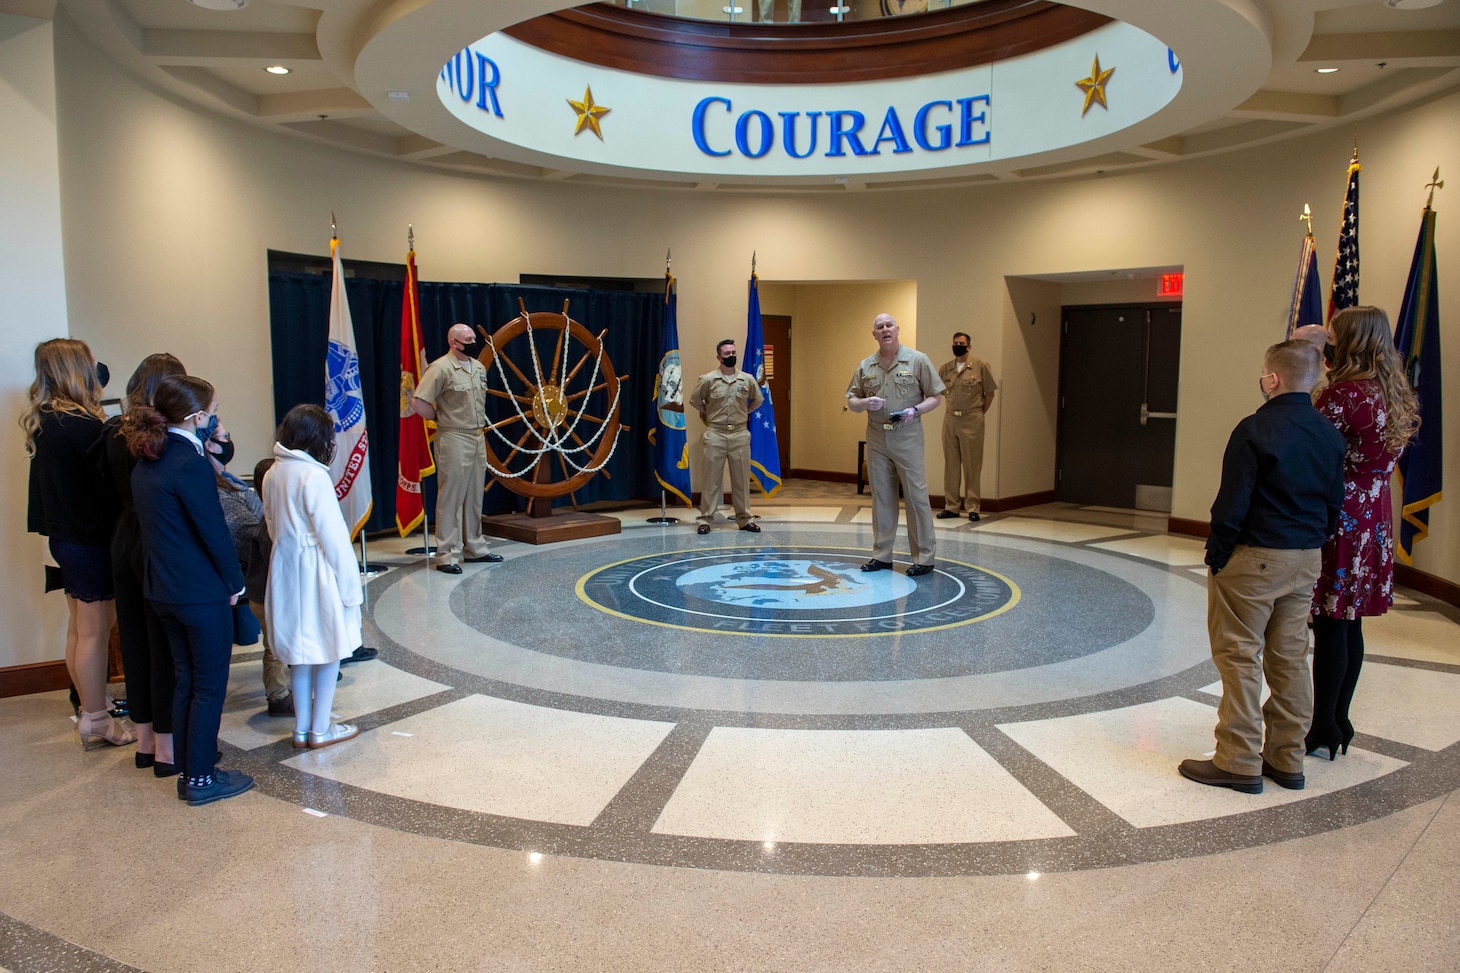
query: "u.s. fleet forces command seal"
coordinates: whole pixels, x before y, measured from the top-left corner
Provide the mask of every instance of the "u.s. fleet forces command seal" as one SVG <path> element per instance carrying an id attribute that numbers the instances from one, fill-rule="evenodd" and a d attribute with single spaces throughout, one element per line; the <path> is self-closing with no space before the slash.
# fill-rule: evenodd
<path id="1" fill-rule="evenodd" d="M 751 636 L 824 637 L 881 636 L 946 628 L 979 621 L 1005 612 L 1019 602 L 1020 590 L 1011 580 L 985 568 L 942 559 L 932 574 L 910 579 L 901 571 L 864 573 L 858 570 L 866 551 L 811 547 L 759 548 L 659 553 L 633 558 L 597 569 L 578 580 L 577 592 L 586 603 L 619 617 L 677 628 Z"/>

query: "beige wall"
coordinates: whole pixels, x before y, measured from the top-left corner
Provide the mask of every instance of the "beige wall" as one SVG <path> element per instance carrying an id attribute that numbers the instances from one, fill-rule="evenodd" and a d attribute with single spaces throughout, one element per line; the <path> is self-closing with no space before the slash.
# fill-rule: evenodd
<path id="1" fill-rule="evenodd" d="M 1297 212 L 1312 202 L 1322 250 L 1332 248 L 1353 132 L 1347 129 L 1237 153 L 1100 178 L 955 190 L 768 196 L 630 190 L 459 177 L 341 152 L 206 115 L 142 87 L 60 19 L 55 26 L 61 179 L 69 325 L 123 375 L 145 354 L 167 348 L 216 384 L 246 465 L 265 453 L 272 424 L 265 250 L 325 253 L 330 210 L 337 212 L 346 257 L 399 262 L 407 223 L 414 223 L 422 276 L 434 280 L 513 281 L 521 273 L 653 277 L 670 246 L 679 283 L 681 345 L 694 352 L 722 335 L 744 333 L 746 257 L 755 250 L 763 279 L 787 282 L 905 281 L 915 292 L 918 346 L 938 352 L 956 330 L 968 331 L 1001 384 L 984 476 L 987 494 L 1011 495 L 1049 488 L 1054 449 L 1050 383 L 1057 374 L 1057 340 L 1046 330 L 1020 324 L 1025 306 L 1053 308 L 1054 294 L 1010 279 L 1132 267 L 1184 266 L 1186 285 L 1174 514 L 1199 520 L 1207 514 L 1229 429 L 1257 404 L 1250 379 L 1256 357 L 1282 326 L 1299 242 Z M 1429 172 L 1460 167 L 1460 93 L 1364 123 L 1359 133 L 1365 163 L 1362 228 L 1363 298 L 1397 311 Z M 1418 550 L 1418 567 L 1460 582 L 1460 506 L 1452 500 L 1436 508 L 1432 538 Z M 1460 220 L 1447 218 L 1445 193 L 1439 196 L 1440 305 L 1452 319 L 1460 307 Z M 799 337 L 794 411 L 830 410 L 836 422 L 849 368 L 827 366 L 824 385 L 807 374 Z M 1447 341 L 1448 429 L 1460 429 L 1460 340 Z M 850 361 L 869 351 L 871 340 L 859 326 L 831 344 Z M 1448 451 L 1447 481 L 1460 488 L 1459 448 Z M 938 483 L 941 457 L 930 443 L 929 478 Z M 18 498 L 7 516 L 21 517 Z"/>
<path id="2" fill-rule="evenodd" d="M 68 335 L 64 273 L 61 257 L 61 198 L 58 166 L 52 28 L 49 23 L 0 13 L 0 290 L 4 303 L 0 316 L 0 428 L 6 430 L 5 460 L 0 467 L 0 561 L 10 569 L 10 582 L 0 586 L 0 617 L 5 618 L 0 636 L 0 665 L 14 665 L 60 658 L 64 646 L 66 612 L 63 594 L 41 595 L 45 538 L 25 532 L 28 469 L 21 436 L 14 423 L 24 407 L 28 388 L 34 377 L 32 349 L 39 341 Z"/>

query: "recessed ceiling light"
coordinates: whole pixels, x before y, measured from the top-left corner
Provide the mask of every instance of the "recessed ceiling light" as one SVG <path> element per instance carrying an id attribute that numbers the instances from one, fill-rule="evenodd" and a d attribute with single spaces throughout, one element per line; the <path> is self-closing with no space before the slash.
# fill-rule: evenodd
<path id="1" fill-rule="evenodd" d="M 248 0 L 189 0 L 193 5 L 206 9 L 225 12 L 241 9 L 247 5 Z"/>
<path id="2" fill-rule="evenodd" d="M 286 75 L 290 73 L 290 68 L 280 65 L 272 65 L 264 68 L 265 72 L 275 75 Z"/>
<path id="3" fill-rule="evenodd" d="M 1439 5 L 1444 0 L 1385 0 L 1387 6 L 1396 9 L 1410 10 L 1427 8 Z"/>
<path id="4" fill-rule="evenodd" d="M 1329 67 L 1327 68 L 1319 68 L 1315 69 L 1315 73 L 1324 74 L 1332 74 L 1338 72 L 1340 69 L 1336 67 Z"/>
<path id="5" fill-rule="evenodd" d="M 387 92 L 387 98 L 391 100 L 400 101 L 409 101 L 410 97 L 409 92 L 401 90 L 391 90 Z"/>

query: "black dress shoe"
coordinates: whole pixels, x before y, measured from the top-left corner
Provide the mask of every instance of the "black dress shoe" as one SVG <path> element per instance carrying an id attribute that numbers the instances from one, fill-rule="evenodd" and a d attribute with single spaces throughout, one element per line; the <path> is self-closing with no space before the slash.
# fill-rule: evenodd
<path id="1" fill-rule="evenodd" d="M 866 572 L 873 572 L 883 570 L 887 570 L 893 568 L 892 562 L 879 560 L 874 558 L 865 563 L 861 567 L 861 571 Z"/>
<path id="2" fill-rule="evenodd" d="M 155 765 L 155 754 L 146 754 L 138 752 L 134 754 L 134 764 L 137 769 L 146 769 Z"/>
<path id="3" fill-rule="evenodd" d="M 275 699 L 268 699 L 267 704 L 267 714 L 271 717 L 289 717 L 295 715 L 294 701 L 291 694 Z"/>
<path id="4" fill-rule="evenodd" d="M 938 519 L 950 519 L 959 517 L 959 513 L 956 511 L 949 508 L 945 508 L 936 515 Z"/>
<path id="5" fill-rule="evenodd" d="M 743 531 L 756 533 L 761 532 L 760 526 L 754 522 L 750 522 L 739 528 L 739 529 Z"/>
<path id="6" fill-rule="evenodd" d="M 1280 771 L 1273 767 L 1264 759 L 1262 765 L 1262 776 L 1269 778 L 1282 787 L 1293 790 L 1301 790 L 1305 788 L 1305 775 L 1301 773 L 1289 773 Z"/>
<path id="7" fill-rule="evenodd" d="M 377 659 L 379 651 L 377 648 L 360 646 L 350 656 L 340 661 L 341 666 Z"/>
<path id="8" fill-rule="evenodd" d="M 1186 759 L 1181 762 L 1178 769 L 1182 776 L 1202 784 L 1229 788 L 1243 793 L 1260 794 L 1263 789 L 1263 780 L 1261 775 L 1245 775 L 1228 772 L 1216 766 L 1213 760 L 1202 760 Z"/>
<path id="9" fill-rule="evenodd" d="M 971 522 L 979 522 L 981 518 L 979 511 L 970 511 L 967 519 Z"/>
<path id="10" fill-rule="evenodd" d="M 914 564 L 907 569 L 906 576 L 911 577 L 917 577 L 934 572 L 934 564 Z"/>
<path id="11" fill-rule="evenodd" d="M 447 564 L 436 565 L 436 570 L 446 574 L 459 575 L 462 573 L 462 567 L 458 564 L 453 563 Z"/>
<path id="12" fill-rule="evenodd" d="M 255 785 L 252 777 L 237 771 L 214 770 L 212 783 L 203 787 L 186 785 L 184 791 L 187 803 L 191 806 L 200 806 L 235 796 L 245 792 Z"/>
<path id="13" fill-rule="evenodd" d="M 161 779 L 177 775 L 180 769 L 173 763 L 168 763 L 157 761 L 152 766 L 155 777 Z"/>
<path id="14" fill-rule="evenodd" d="M 504 560 L 503 556 L 493 553 L 489 553 L 476 557 L 467 557 L 463 559 L 467 563 L 500 563 Z"/>

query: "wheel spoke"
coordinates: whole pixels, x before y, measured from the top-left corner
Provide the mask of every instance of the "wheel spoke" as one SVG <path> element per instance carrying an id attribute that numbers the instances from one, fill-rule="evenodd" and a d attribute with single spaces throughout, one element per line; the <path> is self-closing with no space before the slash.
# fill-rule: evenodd
<path id="1" fill-rule="evenodd" d="M 562 383 L 563 387 L 567 387 L 586 363 L 595 356 L 592 349 L 588 349 L 578 361 L 567 375 Z"/>
<path id="2" fill-rule="evenodd" d="M 496 430 L 504 427 L 519 421 L 523 421 L 523 416 L 519 415 L 514 415 L 498 422 L 491 424 L 486 428 L 489 430 Z"/>
<path id="3" fill-rule="evenodd" d="M 583 412 L 578 412 L 578 418 L 597 423 L 601 425 L 605 423 L 605 419 Z"/>
<path id="4" fill-rule="evenodd" d="M 573 431 L 569 431 L 569 434 L 575 443 L 581 448 L 585 450 L 588 448 L 584 440 Z M 612 479 L 611 474 L 605 467 L 597 471 L 607 479 Z"/>
<path id="5" fill-rule="evenodd" d="M 550 382 L 554 379 L 557 374 L 569 329 L 566 323 L 561 332 L 560 330 L 553 357 L 551 368 L 548 373 L 548 377 Z"/>
<path id="6" fill-rule="evenodd" d="M 605 382 L 587 389 L 565 396 L 565 401 L 570 402 L 574 400 L 591 394 L 594 392 L 606 389 L 609 382 Z"/>
<path id="7" fill-rule="evenodd" d="M 496 397 L 515 401 L 522 404 L 531 405 L 533 401 L 532 396 L 521 395 L 493 389 L 487 389 L 487 394 Z"/>
<path id="8" fill-rule="evenodd" d="M 513 449 L 503 461 L 504 472 L 511 472 L 510 464 L 512 460 L 518 453 L 528 438 L 533 435 L 533 431 L 530 425 L 516 443 Z"/>

